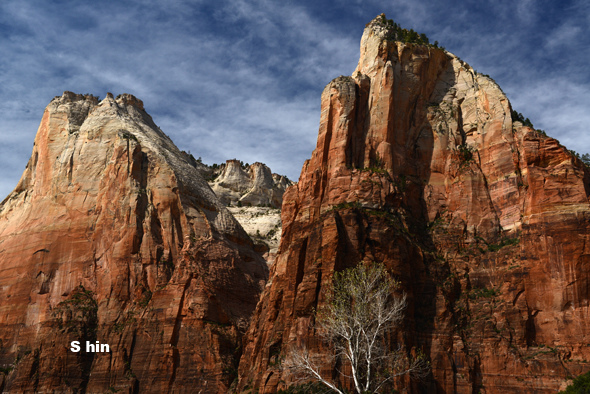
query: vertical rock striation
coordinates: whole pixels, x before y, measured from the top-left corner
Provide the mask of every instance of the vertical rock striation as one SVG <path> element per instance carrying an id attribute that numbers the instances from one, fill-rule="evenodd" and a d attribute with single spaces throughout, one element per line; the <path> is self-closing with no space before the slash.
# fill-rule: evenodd
<path id="1" fill-rule="evenodd" d="M 105 392 L 110 389 L 131 392 L 225 392 L 235 377 L 240 341 L 268 274 L 265 262 L 255 253 L 250 239 L 202 178 L 144 110 L 141 100 L 125 94 L 115 98 L 109 94 L 101 103 L 94 97 L 65 93 L 50 103 L 46 109 L 35 141 L 32 156 L 17 187 L 0 205 L 0 363 L 7 372 L 0 380 L 3 392 Z M 111 353 L 85 353 L 84 341 L 107 343 Z M 77 354 L 69 350 L 71 341 L 81 341 L 83 350 Z"/>
<path id="2" fill-rule="evenodd" d="M 567 378 L 588 370 L 590 333 L 585 322 L 589 315 L 590 229 L 590 173 L 584 165 L 555 140 L 512 120 L 510 103 L 495 81 L 478 73 L 455 56 L 437 47 L 393 41 L 392 27 L 380 16 L 368 24 L 362 36 L 359 63 L 352 77 L 338 77 L 327 85 L 322 94 L 320 126 L 316 149 L 303 167 L 299 182 L 285 192 L 282 211 L 283 233 L 275 264 L 244 341 L 245 350 L 239 366 L 240 390 L 255 388 L 269 394 L 294 382 L 281 363 L 292 347 L 304 345 L 319 351 L 327 350 L 314 333 L 314 310 L 324 302 L 326 286 L 335 272 L 364 261 L 382 261 L 401 282 L 410 300 L 402 331 L 393 334 L 391 342 L 422 349 L 431 360 L 432 375 L 423 382 L 412 382 L 407 376 L 395 383 L 411 392 L 476 393 L 538 392 L 553 393 L 565 384 Z M 327 375 L 334 371 L 334 362 L 327 357 L 321 362 Z"/>

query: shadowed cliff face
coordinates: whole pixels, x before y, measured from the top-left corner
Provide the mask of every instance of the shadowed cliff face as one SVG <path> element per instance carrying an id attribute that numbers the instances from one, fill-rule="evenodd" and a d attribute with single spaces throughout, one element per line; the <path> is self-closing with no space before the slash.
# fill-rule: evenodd
<path id="1" fill-rule="evenodd" d="M 367 25 L 361 41 L 361 59 L 352 77 L 338 77 L 324 89 L 317 147 L 303 167 L 300 180 L 285 193 L 282 212 L 283 232 L 279 253 L 245 339 L 239 372 L 241 390 L 254 387 L 267 394 L 289 385 L 294 379 L 280 364 L 292 347 L 304 344 L 318 351 L 330 351 L 315 335 L 313 311 L 324 302 L 326 285 L 331 282 L 334 273 L 364 260 L 383 262 L 403 286 L 410 300 L 403 329 L 391 335 L 390 346 L 420 347 L 431 359 L 432 375 L 423 382 L 413 382 L 406 377 L 396 381 L 397 388 L 417 392 L 465 393 L 528 392 L 551 393 L 564 386 L 567 377 L 584 372 L 590 355 L 587 326 L 589 287 L 589 170 L 556 141 L 511 120 L 510 103 L 493 79 L 480 75 L 454 55 L 437 48 L 387 41 L 388 30 L 379 17 Z M 327 356 L 320 363 L 329 377 L 336 365 Z"/>
<path id="2" fill-rule="evenodd" d="M 253 250 L 252 242 L 197 172 L 143 109 L 143 104 L 131 95 L 123 95 L 115 99 L 110 94 L 100 104 L 96 98 L 67 92 L 52 101 L 45 111 L 35 142 L 32 156 L 17 187 L 0 205 L 0 365 L 13 368 L 0 382 L 3 391 L 105 392 L 110 389 L 132 392 L 225 392 L 234 378 L 241 338 L 268 274 L 265 262 Z M 111 353 L 86 354 L 83 349 L 86 340 L 110 344 Z M 69 350 L 70 341 L 82 341 L 83 352 L 74 353 Z"/>

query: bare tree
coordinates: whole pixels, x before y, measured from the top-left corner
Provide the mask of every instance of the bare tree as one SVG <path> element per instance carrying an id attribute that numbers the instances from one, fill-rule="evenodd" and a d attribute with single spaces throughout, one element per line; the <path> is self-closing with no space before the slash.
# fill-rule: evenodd
<path id="1" fill-rule="evenodd" d="M 316 322 L 319 336 L 334 350 L 330 357 L 344 362 L 351 372 L 338 371 L 343 378 L 351 380 L 357 393 L 378 393 L 395 377 L 410 373 L 422 378 L 429 372 L 429 364 L 422 354 L 410 359 L 400 346 L 392 352 L 385 343 L 385 334 L 398 326 L 402 321 L 407 303 L 405 294 L 398 296 L 392 295 L 400 284 L 389 276 L 383 265 L 374 264 L 368 265 L 360 264 L 355 268 L 346 270 L 340 273 L 336 273 L 324 307 L 319 310 L 316 316 Z M 306 348 L 293 349 L 283 365 L 288 368 L 301 380 L 313 379 L 321 382 L 335 392 L 344 393 L 331 378 L 322 374 L 318 360 L 325 359 L 325 355 L 313 354 Z"/>

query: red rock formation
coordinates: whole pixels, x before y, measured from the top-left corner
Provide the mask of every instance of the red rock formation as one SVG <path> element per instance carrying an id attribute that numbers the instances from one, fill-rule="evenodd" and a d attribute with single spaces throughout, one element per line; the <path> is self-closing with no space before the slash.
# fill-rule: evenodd
<path id="1" fill-rule="evenodd" d="M 566 378 L 588 370 L 590 334 L 586 324 L 589 310 L 590 234 L 590 172 L 558 142 L 512 120 L 510 103 L 493 79 L 479 74 L 452 54 L 435 47 L 390 41 L 390 29 L 379 17 L 367 25 L 361 41 L 361 59 L 352 77 L 337 77 L 323 91 L 318 142 L 310 160 L 304 164 L 298 184 L 288 189 L 283 202 L 283 235 L 275 265 L 271 269 L 270 279 L 250 325 L 239 370 L 239 390 L 254 388 L 269 394 L 292 383 L 292 378 L 280 363 L 293 346 L 305 344 L 313 349 L 327 351 L 314 334 L 313 310 L 325 300 L 325 284 L 331 281 L 334 272 L 366 260 L 382 261 L 401 282 L 410 300 L 404 328 L 392 338 L 408 347 L 420 347 L 431 359 L 432 375 L 420 383 L 404 378 L 395 383 L 409 392 L 472 393 L 553 393 L 566 384 Z M 334 367 L 326 356 L 323 367 L 328 374 Z"/>
<path id="2" fill-rule="evenodd" d="M 7 373 L 0 377 L 0 392 L 105 392 L 110 389 L 128 392 L 226 392 L 235 376 L 240 341 L 268 274 L 265 262 L 254 251 L 250 239 L 196 171 L 144 110 L 141 101 L 127 94 L 114 99 L 110 93 L 100 104 L 96 98 L 66 92 L 47 106 L 36 138 L 32 156 L 17 187 L 0 205 L 0 364 Z M 109 344 L 111 353 L 85 353 L 85 340 Z M 83 350 L 77 354 L 69 350 L 71 341 L 81 341 Z"/>

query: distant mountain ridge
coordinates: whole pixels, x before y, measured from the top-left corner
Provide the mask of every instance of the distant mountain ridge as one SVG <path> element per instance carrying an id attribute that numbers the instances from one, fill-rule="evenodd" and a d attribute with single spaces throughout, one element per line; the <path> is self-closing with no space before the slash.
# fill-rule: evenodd
<path id="1" fill-rule="evenodd" d="M 229 210 L 234 216 L 253 240 L 258 243 L 257 249 L 262 253 L 268 264 L 272 266 L 281 236 L 281 215 L 282 197 L 288 187 L 295 183 L 286 177 L 272 172 L 268 166 L 259 162 L 251 164 L 235 159 L 228 160 L 223 164 L 208 165 L 203 163 L 201 159 L 195 159 L 193 155 L 185 151 L 181 152 L 209 183 L 212 189 L 222 202 L 227 205 Z"/>
<path id="2" fill-rule="evenodd" d="M 282 197 L 287 187 L 293 184 L 287 177 L 272 173 L 269 167 L 262 163 L 258 162 L 244 165 L 241 161 L 235 159 L 227 161 L 213 170 L 209 182 L 210 186 L 220 199 L 221 201 L 229 206 L 265 206 L 280 209 L 282 202 Z"/>

